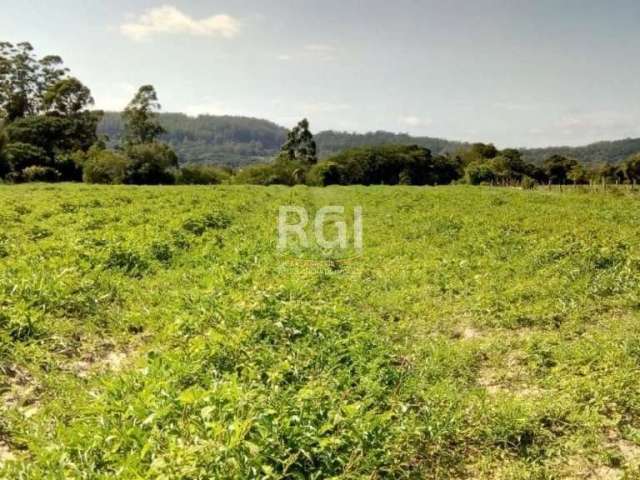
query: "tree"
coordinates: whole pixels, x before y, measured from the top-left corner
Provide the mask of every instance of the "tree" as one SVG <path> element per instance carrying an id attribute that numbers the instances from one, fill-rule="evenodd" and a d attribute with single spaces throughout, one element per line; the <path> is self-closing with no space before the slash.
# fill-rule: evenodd
<path id="1" fill-rule="evenodd" d="M 309 121 L 305 118 L 298 123 L 292 130 L 288 132 L 287 139 L 281 149 L 281 157 L 289 161 L 297 161 L 308 167 L 317 163 L 317 147 L 312 135 L 309 130 Z"/>
<path id="2" fill-rule="evenodd" d="M 640 182 L 640 152 L 631 156 L 624 161 L 622 168 L 626 178 L 630 182 L 635 183 Z"/>
<path id="3" fill-rule="evenodd" d="M 212 165 L 188 165 L 181 168 L 176 178 L 176 183 L 184 185 L 213 185 L 227 182 L 230 177 L 230 172 L 218 166 Z"/>
<path id="4" fill-rule="evenodd" d="M 280 184 L 287 185 L 293 185 L 293 179 L 282 170 L 278 164 L 253 164 L 239 170 L 234 179 L 234 183 L 243 184 L 266 185 Z"/>
<path id="5" fill-rule="evenodd" d="M 138 91 L 126 108 L 123 114 L 124 126 L 124 139 L 126 145 L 134 145 L 154 142 L 158 136 L 165 132 L 164 128 L 158 123 L 157 114 L 161 107 L 159 103 L 155 89 L 152 85 L 143 85 Z"/>
<path id="6" fill-rule="evenodd" d="M 130 160 L 127 173 L 126 183 L 135 184 L 171 184 L 175 183 L 175 178 L 174 173 L 178 166 L 178 159 L 175 153 L 168 145 L 155 142 L 135 145 L 131 146 L 125 151 Z"/>
<path id="7" fill-rule="evenodd" d="M 310 170 L 307 176 L 307 181 L 308 185 L 325 186 L 336 184 L 340 184 L 342 180 L 342 174 L 340 165 L 332 161 L 324 161 L 313 166 Z"/>
<path id="8" fill-rule="evenodd" d="M 6 130 L 11 143 L 19 142 L 32 144 L 41 148 L 53 159 L 56 154 L 61 152 L 78 150 L 87 151 L 97 140 L 96 127 L 100 117 L 99 112 L 87 112 L 78 112 L 71 116 L 65 117 L 54 115 L 40 115 L 21 118 L 8 125 Z"/>
<path id="9" fill-rule="evenodd" d="M 499 151 L 497 149 L 493 144 L 476 143 L 471 146 L 471 151 L 477 154 L 485 159 L 490 159 L 494 158 L 498 155 Z"/>
<path id="10" fill-rule="evenodd" d="M 33 55 L 33 46 L 26 41 L 15 45 L 8 42 L 0 42 L 0 117 L 4 117 L 8 123 L 28 115 L 34 115 L 42 112 L 44 107 L 44 96 L 47 91 L 67 74 L 67 69 L 62 67 L 62 59 L 57 56 L 48 56 L 38 59 Z"/>
<path id="11" fill-rule="evenodd" d="M 491 183 L 496 180 L 497 175 L 488 163 L 474 162 L 466 166 L 465 173 L 465 181 L 472 185 L 477 185 Z"/>
<path id="12" fill-rule="evenodd" d="M 4 178 L 10 171 L 10 166 L 7 158 L 6 157 L 6 153 L 7 137 L 4 131 L 0 130 L 0 179 Z"/>
<path id="13" fill-rule="evenodd" d="M 39 147 L 28 143 L 9 143 L 6 148 L 6 157 L 13 172 L 18 175 L 26 168 L 33 166 L 39 166 L 44 167 L 51 166 L 51 160 L 46 151 Z"/>
<path id="14" fill-rule="evenodd" d="M 569 172 L 579 163 L 574 159 L 568 158 L 561 155 L 555 154 L 545 160 L 543 164 L 547 177 L 552 184 L 565 184 L 567 183 Z"/>
<path id="15" fill-rule="evenodd" d="M 72 77 L 60 80 L 51 86 L 43 95 L 43 108 L 48 112 L 63 116 L 71 116 L 84 110 L 94 103 L 90 90 L 77 79 Z"/>
<path id="16" fill-rule="evenodd" d="M 347 150 L 313 166 L 308 172 L 307 181 L 311 184 L 327 185 L 332 184 L 361 184 L 365 185 L 378 184 L 394 185 L 400 183 L 414 185 L 429 185 L 447 183 L 458 177 L 458 164 L 445 157 L 433 157 L 428 149 L 414 145 L 384 145 L 355 148 Z"/>
<path id="17" fill-rule="evenodd" d="M 107 150 L 98 148 L 94 148 L 89 152 L 88 157 L 83 166 L 83 180 L 88 183 L 109 184 L 121 184 L 125 181 L 128 169 L 130 165 L 130 161 L 126 156 L 112 150 Z"/>
<path id="18" fill-rule="evenodd" d="M 567 178 L 574 184 L 578 185 L 579 184 L 583 184 L 588 183 L 587 172 L 581 164 L 578 163 L 572 167 L 567 174 Z"/>

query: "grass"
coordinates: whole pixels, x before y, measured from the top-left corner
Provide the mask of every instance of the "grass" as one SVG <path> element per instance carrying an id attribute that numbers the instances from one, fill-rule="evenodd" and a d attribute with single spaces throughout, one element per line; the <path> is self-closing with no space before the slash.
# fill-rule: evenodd
<path id="1" fill-rule="evenodd" d="M 0 186 L 0 476 L 7 478 L 321 479 L 404 478 L 474 479 L 637 478 L 640 471 L 640 198 L 629 192 L 597 193 L 517 190 L 467 187 L 293 187 L 97 187 L 82 185 Z M 276 249 L 277 212 L 280 205 L 301 205 L 312 211 L 326 205 L 363 206 L 365 248 L 360 256 L 324 258 L 314 251 L 284 254 Z"/>

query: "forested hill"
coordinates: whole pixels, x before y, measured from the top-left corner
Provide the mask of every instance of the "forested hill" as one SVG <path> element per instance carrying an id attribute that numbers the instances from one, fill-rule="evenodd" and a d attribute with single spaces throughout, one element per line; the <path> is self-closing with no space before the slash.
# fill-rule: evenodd
<path id="1" fill-rule="evenodd" d="M 204 115 L 193 117 L 178 113 L 161 113 L 159 119 L 167 132 L 163 137 L 176 151 L 182 163 L 209 163 L 236 167 L 267 160 L 275 155 L 286 138 L 286 129 L 270 121 L 245 117 Z M 362 134 L 345 132 L 323 131 L 315 135 L 320 159 L 354 147 L 393 144 L 423 146 L 438 154 L 454 152 L 468 143 L 429 137 L 416 137 L 406 134 L 381 131 Z M 559 154 L 573 158 L 587 165 L 606 163 L 618 163 L 631 155 L 640 151 L 640 138 L 601 142 L 579 147 L 552 147 L 529 149 L 522 149 L 525 160 L 538 164 L 552 154 Z M 98 133 L 108 135 L 111 144 L 118 143 L 122 130 L 122 122 L 119 113 L 107 112 L 99 126 Z"/>
<path id="2" fill-rule="evenodd" d="M 161 138 L 174 148 L 182 163 L 206 163 L 233 166 L 239 166 L 264 160 L 276 154 L 285 140 L 287 130 L 272 122 L 248 117 L 202 115 L 194 118 L 180 113 L 161 113 L 159 117 L 160 122 L 167 132 Z M 123 126 L 120 113 L 106 112 L 98 128 L 98 133 L 107 135 L 111 144 L 118 144 L 123 130 Z"/>
<path id="3" fill-rule="evenodd" d="M 315 137 L 318 147 L 320 157 L 323 158 L 336 154 L 350 148 L 368 146 L 376 146 L 388 144 L 409 145 L 418 145 L 427 148 L 434 154 L 452 153 L 459 149 L 469 145 L 464 143 L 460 142 L 431 137 L 416 137 L 403 133 L 394 133 L 383 131 L 370 132 L 364 134 L 330 131 L 324 131 L 317 134 Z"/>
<path id="4" fill-rule="evenodd" d="M 530 149 L 521 149 L 524 159 L 532 163 L 541 164 L 544 159 L 554 154 L 559 154 L 564 156 L 573 158 L 586 165 L 596 165 L 606 163 L 617 164 L 634 154 L 640 152 L 640 138 L 629 138 L 625 139 L 612 141 L 604 141 L 577 147 L 550 147 Z"/>
<path id="5" fill-rule="evenodd" d="M 226 165 L 235 167 L 266 160 L 274 156 L 285 141 L 287 130 L 269 121 L 246 117 L 202 115 L 194 118 L 180 113 L 160 113 L 160 122 L 167 132 L 161 138 L 174 148 L 182 163 L 206 163 Z M 381 131 L 363 134 L 328 131 L 315 134 L 320 159 L 353 147 L 389 144 L 418 145 L 428 148 L 435 153 L 452 152 L 465 144 L 436 138 L 412 136 Z M 123 128 L 121 116 L 118 112 L 106 112 L 98 128 L 98 133 L 109 136 L 110 145 L 118 144 Z"/>

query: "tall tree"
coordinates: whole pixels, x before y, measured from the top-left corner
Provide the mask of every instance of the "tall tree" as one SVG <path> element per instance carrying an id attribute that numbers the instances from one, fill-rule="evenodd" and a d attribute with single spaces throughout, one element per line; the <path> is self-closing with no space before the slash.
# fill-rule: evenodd
<path id="1" fill-rule="evenodd" d="M 46 56 L 40 59 L 34 55 L 32 45 L 26 41 L 14 45 L 8 42 L 0 42 L 0 116 L 9 122 L 30 115 L 41 113 L 44 107 L 44 95 L 52 86 L 67 75 L 68 70 L 62 67 L 62 59 L 57 56 Z"/>
<path id="2" fill-rule="evenodd" d="M 312 165 L 317 163 L 317 148 L 313 136 L 309 130 L 309 121 L 305 118 L 298 123 L 292 130 L 288 132 L 287 140 L 281 149 L 281 154 L 287 159 L 291 161 L 299 161 L 308 166 Z"/>
<path id="3" fill-rule="evenodd" d="M 76 78 L 72 77 L 59 80 L 49 87 L 43 96 L 43 108 L 49 113 L 65 116 L 70 116 L 79 113 L 94 104 L 94 100 L 89 89 Z"/>
<path id="4" fill-rule="evenodd" d="M 161 107 L 159 103 L 155 89 L 152 85 L 143 85 L 138 91 L 126 108 L 123 114 L 124 124 L 124 137 L 126 145 L 134 145 L 154 142 L 158 136 L 165 132 L 164 128 L 160 125 L 157 117 L 157 113 Z"/>
<path id="5" fill-rule="evenodd" d="M 565 157 L 561 155 L 555 154 L 544 160 L 543 165 L 547 177 L 550 182 L 554 184 L 566 184 L 569 179 L 569 172 L 579 163 L 574 159 Z"/>

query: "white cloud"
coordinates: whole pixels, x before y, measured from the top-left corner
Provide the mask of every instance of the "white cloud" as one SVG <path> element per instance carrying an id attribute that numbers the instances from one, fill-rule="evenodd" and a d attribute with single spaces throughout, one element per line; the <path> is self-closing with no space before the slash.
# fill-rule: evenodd
<path id="1" fill-rule="evenodd" d="M 233 17 L 225 14 L 220 14 L 200 19 L 195 19 L 184 13 L 174 6 L 165 5 L 150 9 L 133 20 L 120 26 L 121 33 L 135 40 L 142 40 L 156 34 L 184 34 L 200 36 L 221 36 L 225 38 L 231 38 L 239 33 L 239 21 Z"/>
<path id="2" fill-rule="evenodd" d="M 289 55 L 285 54 L 281 54 L 276 57 L 277 60 L 282 61 L 288 61 L 292 59 L 293 58 Z"/>
<path id="3" fill-rule="evenodd" d="M 423 118 L 413 115 L 408 115 L 399 118 L 400 123 L 405 126 L 414 128 L 417 127 L 426 127 L 432 125 L 432 120 L 428 118 Z"/>

